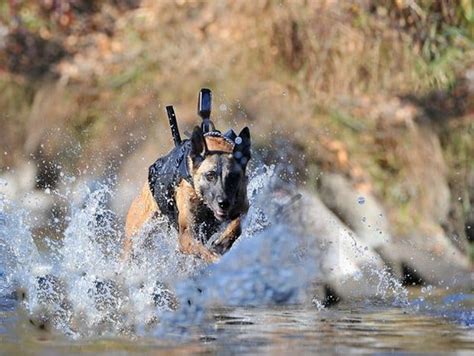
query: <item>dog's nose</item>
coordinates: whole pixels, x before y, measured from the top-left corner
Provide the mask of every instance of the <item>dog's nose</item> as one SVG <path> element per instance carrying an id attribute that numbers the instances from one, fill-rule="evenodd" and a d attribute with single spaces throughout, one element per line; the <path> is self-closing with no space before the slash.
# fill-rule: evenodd
<path id="1" fill-rule="evenodd" d="M 219 198 L 218 197 L 217 202 L 218 204 L 221 209 L 226 209 L 228 208 L 230 204 L 228 200 L 227 199 Z"/>

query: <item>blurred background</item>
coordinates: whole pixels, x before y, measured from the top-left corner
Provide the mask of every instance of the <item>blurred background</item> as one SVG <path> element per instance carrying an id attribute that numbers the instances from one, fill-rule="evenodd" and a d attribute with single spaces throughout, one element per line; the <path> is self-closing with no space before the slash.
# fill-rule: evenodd
<path id="1" fill-rule="evenodd" d="M 196 113 L 197 93 L 202 86 L 212 88 L 214 95 L 213 117 L 219 129 L 251 127 L 256 162 L 284 163 L 286 178 L 313 192 L 349 226 L 356 230 L 358 221 L 347 207 L 353 196 L 378 202 L 374 213 L 386 219 L 386 230 L 402 248 L 449 260 L 465 269 L 471 269 L 474 255 L 474 11 L 472 0 L 292 0 L 221 1 L 85 0 L 1 0 L 0 5 L 0 165 L 3 193 L 30 209 L 39 237 L 48 220 L 60 232 L 70 197 L 59 192 L 79 182 L 107 178 L 118 190 L 113 204 L 120 220 L 146 178 L 148 165 L 173 146 L 163 106 L 174 104 L 182 132 L 188 131 L 198 122 Z"/>

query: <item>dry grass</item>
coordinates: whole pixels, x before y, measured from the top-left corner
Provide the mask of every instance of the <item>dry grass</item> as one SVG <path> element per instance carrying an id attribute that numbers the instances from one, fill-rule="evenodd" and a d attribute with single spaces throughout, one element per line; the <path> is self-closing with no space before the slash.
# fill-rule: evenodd
<path id="1" fill-rule="evenodd" d="M 197 90 L 204 85 L 213 88 L 215 95 L 214 114 L 219 127 L 251 125 L 256 145 L 278 150 L 274 144 L 279 137 L 287 137 L 295 149 L 294 164 L 303 168 L 302 179 L 314 185 L 315 175 L 328 170 L 343 172 L 362 188 L 374 191 L 394 213 L 394 223 L 409 229 L 423 219 L 437 220 L 430 213 L 430 206 L 437 203 L 436 198 L 424 191 L 433 174 L 444 180 L 443 152 L 430 134 L 425 145 L 416 141 L 424 136 L 417 128 L 415 108 L 393 97 L 409 94 L 421 96 L 433 90 L 452 87 L 457 71 L 462 71 L 474 57 L 472 49 L 464 44 L 449 47 L 433 61 L 428 61 L 416 47 L 410 32 L 397 30 L 390 21 L 368 11 L 368 1 L 337 2 L 328 0 L 297 0 L 284 2 L 268 0 L 253 1 L 183 2 L 145 0 L 140 8 L 125 13 L 116 23 L 113 38 L 100 33 L 87 35 L 89 46 L 85 46 L 72 58 L 59 64 L 58 69 L 64 86 L 57 105 L 66 106 L 34 121 L 46 131 L 26 153 L 35 152 L 39 143 L 51 138 L 50 132 L 53 127 L 61 126 L 65 136 L 80 144 L 81 153 L 75 156 L 64 154 L 53 159 L 67 161 L 71 167 L 84 167 L 94 161 L 97 166 L 119 165 L 128 154 L 145 140 L 154 142 L 157 154 L 165 152 L 171 143 L 163 111 L 164 104 L 175 104 L 183 132 L 189 130 L 196 121 L 195 108 Z M 4 74 L 0 79 L 12 94 L 4 97 L 4 113 L 22 118 L 14 123 L 8 118 L 6 139 L 9 152 L 22 153 L 28 137 L 25 125 L 32 118 L 29 111 L 35 90 L 18 84 Z M 10 99 L 21 89 L 20 102 Z M 436 159 L 426 166 L 426 161 L 435 151 Z M 0 162 L 4 166 L 10 162 L 3 157 Z M 39 106 L 36 112 L 42 112 L 48 108 Z"/>

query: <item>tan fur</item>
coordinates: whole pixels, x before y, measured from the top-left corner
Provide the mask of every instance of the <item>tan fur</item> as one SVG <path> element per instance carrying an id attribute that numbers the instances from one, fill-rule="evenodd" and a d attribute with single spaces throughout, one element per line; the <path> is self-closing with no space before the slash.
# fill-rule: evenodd
<path id="1" fill-rule="evenodd" d="M 192 222 L 192 210 L 194 205 L 198 204 L 200 199 L 193 188 L 187 181 L 183 180 L 181 182 L 176 190 L 176 202 L 178 211 L 179 243 L 181 252 L 188 254 L 193 254 L 199 256 L 209 262 L 216 262 L 219 256 L 208 249 L 200 242 L 193 238 L 191 230 Z"/>
<path id="2" fill-rule="evenodd" d="M 201 198 L 193 187 L 187 181 L 182 180 L 176 188 L 175 193 L 176 206 L 178 211 L 178 224 L 179 234 L 178 241 L 181 252 L 198 256 L 209 262 L 214 262 L 219 258 L 218 254 L 210 250 L 199 241 L 192 236 L 193 212 L 201 202 Z M 159 208 L 150 190 L 148 183 L 145 184 L 140 194 L 132 203 L 127 216 L 125 230 L 124 258 L 129 258 L 132 247 L 132 242 L 133 238 L 147 222 L 159 213 Z M 230 222 L 218 240 L 218 248 L 222 251 L 226 251 L 240 234 L 241 230 L 239 217 Z M 219 151 L 229 155 L 231 159 L 234 146 L 230 143 L 218 137 L 206 136 L 205 140 L 208 151 Z M 203 179 L 203 173 L 216 164 L 216 157 L 211 156 L 206 159 L 196 171 L 191 172 L 195 185 L 198 183 L 199 179 Z M 188 166 L 192 167 L 192 162 L 190 161 Z"/>
<path id="3" fill-rule="evenodd" d="M 148 183 L 145 183 L 140 193 L 133 201 L 127 214 L 125 229 L 124 253 L 127 258 L 128 257 L 132 246 L 132 237 L 140 231 L 143 225 L 151 219 L 159 210 L 156 202 L 151 193 Z"/>
<path id="4" fill-rule="evenodd" d="M 193 188 L 187 181 L 183 180 L 176 189 L 176 202 L 178 211 L 179 241 L 180 251 L 187 254 L 193 254 L 198 256 L 209 262 L 214 262 L 218 260 L 218 255 L 208 249 L 200 242 L 193 238 L 190 229 L 192 222 L 192 212 L 193 206 L 199 202 L 199 198 Z M 125 229 L 124 258 L 128 259 L 131 251 L 133 238 L 149 220 L 159 213 L 159 209 L 151 193 L 148 183 L 145 184 L 139 196 L 135 198 L 131 205 L 127 215 Z"/>
<path id="5" fill-rule="evenodd" d="M 208 150 L 213 151 L 219 151 L 227 153 L 232 153 L 234 146 L 229 142 L 219 137 L 207 136 L 205 136 L 205 140 L 206 144 Z"/>
<path id="6" fill-rule="evenodd" d="M 217 156 L 213 155 L 215 156 L 210 156 L 205 159 L 196 170 L 193 170 L 192 174 L 194 186 L 196 187 L 199 186 L 200 180 L 205 178 L 203 178 L 204 173 L 208 171 L 212 168 L 216 166 L 217 158 Z M 195 193 L 199 195 L 199 191 Z"/>

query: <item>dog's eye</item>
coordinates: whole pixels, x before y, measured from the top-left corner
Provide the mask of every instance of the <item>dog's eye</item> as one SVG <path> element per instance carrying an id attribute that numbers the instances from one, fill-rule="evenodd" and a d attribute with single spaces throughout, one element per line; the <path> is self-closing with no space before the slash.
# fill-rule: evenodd
<path id="1" fill-rule="evenodd" d="M 208 181 L 214 181 L 217 177 L 217 173 L 214 171 L 211 171 L 207 172 L 205 176 Z"/>

